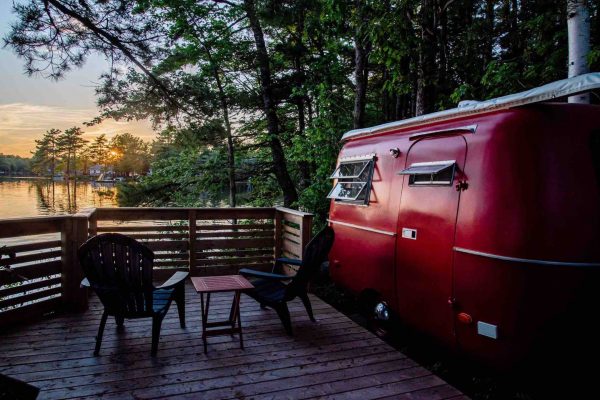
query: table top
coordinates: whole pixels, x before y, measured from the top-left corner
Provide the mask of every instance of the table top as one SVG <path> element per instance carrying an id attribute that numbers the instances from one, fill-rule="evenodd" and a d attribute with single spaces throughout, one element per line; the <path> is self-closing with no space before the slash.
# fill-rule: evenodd
<path id="1" fill-rule="evenodd" d="M 240 275 L 226 275 L 224 276 L 194 277 L 191 278 L 193 285 L 198 293 L 226 292 L 229 291 L 251 289 L 255 287 L 244 277 Z"/>

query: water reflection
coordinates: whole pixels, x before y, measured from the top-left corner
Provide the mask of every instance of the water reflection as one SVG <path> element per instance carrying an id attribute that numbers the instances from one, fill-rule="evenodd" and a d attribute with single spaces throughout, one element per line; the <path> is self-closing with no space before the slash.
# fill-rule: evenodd
<path id="1" fill-rule="evenodd" d="M 117 207 L 116 195 L 118 189 L 111 183 L 53 181 L 44 179 L 22 179 L 18 180 L 0 179 L 0 218 L 33 216 L 43 215 L 71 214 L 87 207 Z"/>

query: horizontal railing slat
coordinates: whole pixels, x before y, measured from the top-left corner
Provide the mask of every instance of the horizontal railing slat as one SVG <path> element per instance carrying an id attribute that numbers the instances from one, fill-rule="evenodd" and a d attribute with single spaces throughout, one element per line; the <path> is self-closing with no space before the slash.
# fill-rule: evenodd
<path id="1" fill-rule="evenodd" d="M 196 259 L 198 267 L 199 266 L 223 265 L 236 264 L 263 263 L 272 263 L 275 259 L 271 256 L 265 256 L 261 257 L 251 257 L 229 258 L 200 259 Z"/>
<path id="2" fill-rule="evenodd" d="M 59 247 L 61 246 L 61 240 L 53 240 L 51 241 L 45 241 L 16 245 L 7 246 L 0 249 L 1 252 L 6 253 L 10 252 L 19 253 L 47 249 Z"/>
<path id="3" fill-rule="evenodd" d="M 198 249 L 220 249 L 249 248 L 257 248 L 272 247 L 274 244 L 274 238 L 261 238 L 259 239 L 216 239 L 198 240 L 196 243 Z"/>
<path id="4" fill-rule="evenodd" d="M 232 231 L 219 231 L 215 232 L 201 232 L 196 234 L 196 238 L 226 238 L 231 237 L 229 238 L 246 237 L 272 237 L 275 233 L 272 231 L 242 231 L 238 232 Z"/>
<path id="5" fill-rule="evenodd" d="M 296 228 L 294 228 L 288 225 L 284 225 L 283 228 L 284 234 L 290 234 L 296 236 L 300 236 L 300 230 Z"/>
<path id="6" fill-rule="evenodd" d="M 42 252 L 37 253 L 24 255 L 13 258 L 5 258 L 0 260 L 0 266 L 12 266 L 29 262 L 51 259 L 61 257 L 62 251 L 60 250 L 54 250 L 50 251 Z"/>
<path id="7" fill-rule="evenodd" d="M 97 226 L 97 232 L 140 232 L 173 231 L 186 231 L 189 229 L 187 226 L 173 225 L 159 225 L 129 226 L 116 225 L 112 226 Z"/>
<path id="8" fill-rule="evenodd" d="M 13 309 L 1 312 L 0 315 L 0 326 L 5 326 L 20 322 L 26 321 L 33 317 L 37 317 L 55 310 L 61 306 L 62 300 L 60 297 L 40 301 Z"/>
<path id="9" fill-rule="evenodd" d="M 41 217 L 19 218 L 13 218 L 0 220 L 0 239 L 24 236 L 61 232 L 64 221 L 69 217 L 67 216 L 58 216 L 56 217 Z"/>
<path id="10" fill-rule="evenodd" d="M 212 225 L 198 225 L 197 228 L 198 231 L 209 230 L 234 230 L 232 229 L 241 230 L 274 230 L 274 224 L 214 224 Z"/>
<path id="11" fill-rule="evenodd" d="M 187 238 L 189 236 L 185 233 L 151 233 L 137 234 L 134 233 L 126 235 L 137 240 L 154 240 L 175 239 L 179 239 L 179 240 Z"/>
<path id="12" fill-rule="evenodd" d="M 223 275 L 238 274 L 240 269 L 247 268 L 267 272 L 271 271 L 273 265 L 269 263 L 263 264 L 253 264 L 231 265 L 200 266 L 195 267 L 195 271 L 203 275 L 210 276 L 219 275 Z"/>
<path id="13" fill-rule="evenodd" d="M 173 266 L 186 266 L 189 264 L 188 261 L 182 260 L 156 260 L 153 265 L 156 267 Z"/>
<path id="14" fill-rule="evenodd" d="M 207 251 L 197 252 L 196 255 L 197 258 L 220 257 L 241 257 L 250 256 L 269 255 L 273 255 L 273 250 L 269 248 L 268 249 L 248 250 L 237 250 L 215 251 Z"/>
<path id="15" fill-rule="evenodd" d="M 0 309 L 6 308 L 12 306 L 31 301 L 58 294 L 60 294 L 62 290 L 61 286 L 53 288 L 50 288 L 43 290 L 36 291 L 36 292 L 13 297 L 12 298 L 0 300 Z"/>
<path id="16" fill-rule="evenodd" d="M 50 275 L 60 274 L 62 270 L 62 261 L 58 260 L 54 261 L 50 261 L 23 266 L 18 266 L 11 268 L 14 272 L 27 278 L 28 279 L 35 279 Z"/>
<path id="17" fill-rule="evenodd" d="M 153 251 L 187 251 L 189 247 L 189 243 L 187 241 L 179 240 L 180 241 L 174 240 L 166 240 L 164 241 L 142 241 L 141 243 Z"/>
<path id="18" fill-rule="evenodd" d="M 56 277 L 54 278 L 47 279 L 34 282 L 27 281 L 20 285 L 11 287 L 8 287 L 0 289 L 0 298 L 11 295 L 32 290 L 59 284 L 61 283 L 61 277 Z"/>

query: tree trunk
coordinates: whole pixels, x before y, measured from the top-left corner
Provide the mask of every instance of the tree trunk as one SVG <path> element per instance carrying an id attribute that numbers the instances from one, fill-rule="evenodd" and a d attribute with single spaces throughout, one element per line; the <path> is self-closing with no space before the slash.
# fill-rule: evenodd
<path id="1" fill-rule="evenodd" d="M 267 120 L 267 128 L 269 136 L 269 145 L 271 149 L 273 160 L 273 168 L 278 182 L 283 192 L 285 206 L 290 206 L 297 201 L 298 197 L 296 189 L 287 169 L 287 165 L 282 145 L 279 136 L 279 123 L 273 94 L 269 58 L 265 43 L 264 36 L 261 25 L 256 12 L 254 0 L 244 0 L 244 5 L 248 20 L 254 36 L 257 52 L 257 60 L 260 73 L 260 79 L 264 110 Z"/>
<path id="2" fill-rule="evenodd" d="M 488 64 L 492 61 L 493 57 L 493 49 L 495 37 L 495 0 L 486 0 L 486 7 L 485 18 L 486 24 L 485 47 L 483 69 L 482 73 L 485 73 Z"/>
<path id="3" fill-rule="evenodd" d="M 236 207 L 236 197 L 237 191 L 235 181 L 235 161 L 234 146 L 231 126 L 228 109 L 228 101 L 223 87 L 218 68 L 213 62 L 208 49 L 206 49 L 212 66 L 214 78 L 217 84 L 224 123 L 226 128 L 227 142 L 228 169 L 229 191 L 229 203 L 230 207 Z"/>
<path id="4" fill-rule="evenodd" d="M 434 4 L 433 0 L 422 0 L 421 9 L 419 15 L 419 20 L 421 35 L 418 52 L 417 88 L 415 113 L 417 116 L 434 111 L 433 110 L 434 95 L 433 97 L 435 66 L 435 30 L 433 18 L 434 10 Z"/>
<path id="5" fill-rule="evenodd" d="M 590 72 L 587 60 L 590 49 L 590 15 L 587 0 L 567 0 L 567 15 L 568 37 L 569 54 L 568 77 L 573 77 Z M 568 98 L 569 103 L 590 103 L 589 93 L 576 95 Z"/>
<path id="6" fill-rule="evenodd" d="M 364 29 L 367 24 L 363 1 L 356 0 L 357 24 L 355 31 L 355 68 L 354 73 L 355 85 L 355 98 L 353 118 L 353 128 L 355 129 L 364 127 L 365 119 L 365 115 L 366 97 L 368 81 L 368 56 L 370 44 Z"/>

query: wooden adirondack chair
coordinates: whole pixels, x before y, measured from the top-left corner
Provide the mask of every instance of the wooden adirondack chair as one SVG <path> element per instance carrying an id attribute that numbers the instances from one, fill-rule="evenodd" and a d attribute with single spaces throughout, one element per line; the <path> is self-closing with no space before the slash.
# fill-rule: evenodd
<path id="1" fill-rule="evenodd" d="M 176 300 L 181 328 L 185 328 L 185 304 L 184 281 L 189 272 L 177 272 L 161 286 L 155 287 L 153 283 L 153 266 L 154 254 L 150 249 L 133 239 L 124 235 L 113 233 L 107 233 L 92 237 L 81 246 L 78 253 L 80 262 L 86 278 L 82 281 L 82 285 L 93 289 L 104 306 L 97 337 L 94 355 L 99 355 L 103 333 L 108 316 L 114 316 L 119 330 L 123 329 L 124 319 L 141 318 L 152 318 L 152 341 L 151 354 L 156 355 L 161 325 L 172 301 Z"/>
<path id="2" fill-rule="evenodd" d="M 272 273 L 268 273 L 249 269 L 242 269 L 238 272 L 249 279 L 255 288 L 245 293 L 259 302 L 262 307 L 271 307 L 276 311 L 286 331 L 289 335 L 293 334 L 290 315 L 287 303 L 297 297 L 301 299 L 311 320 L 315 322 L 311 304 L 307 292 L 308 284 L 317 274 L 322 263 L 326 260 L 334 240 L 334 230 L 330 227 L 326 227 L 311 240 L 305 249 L 302 260 L 282 258 L 276 260 Z M 285 275 L 280 272 L 283 264 L 297 265 L 299 268 L 294 276 Z"/>

